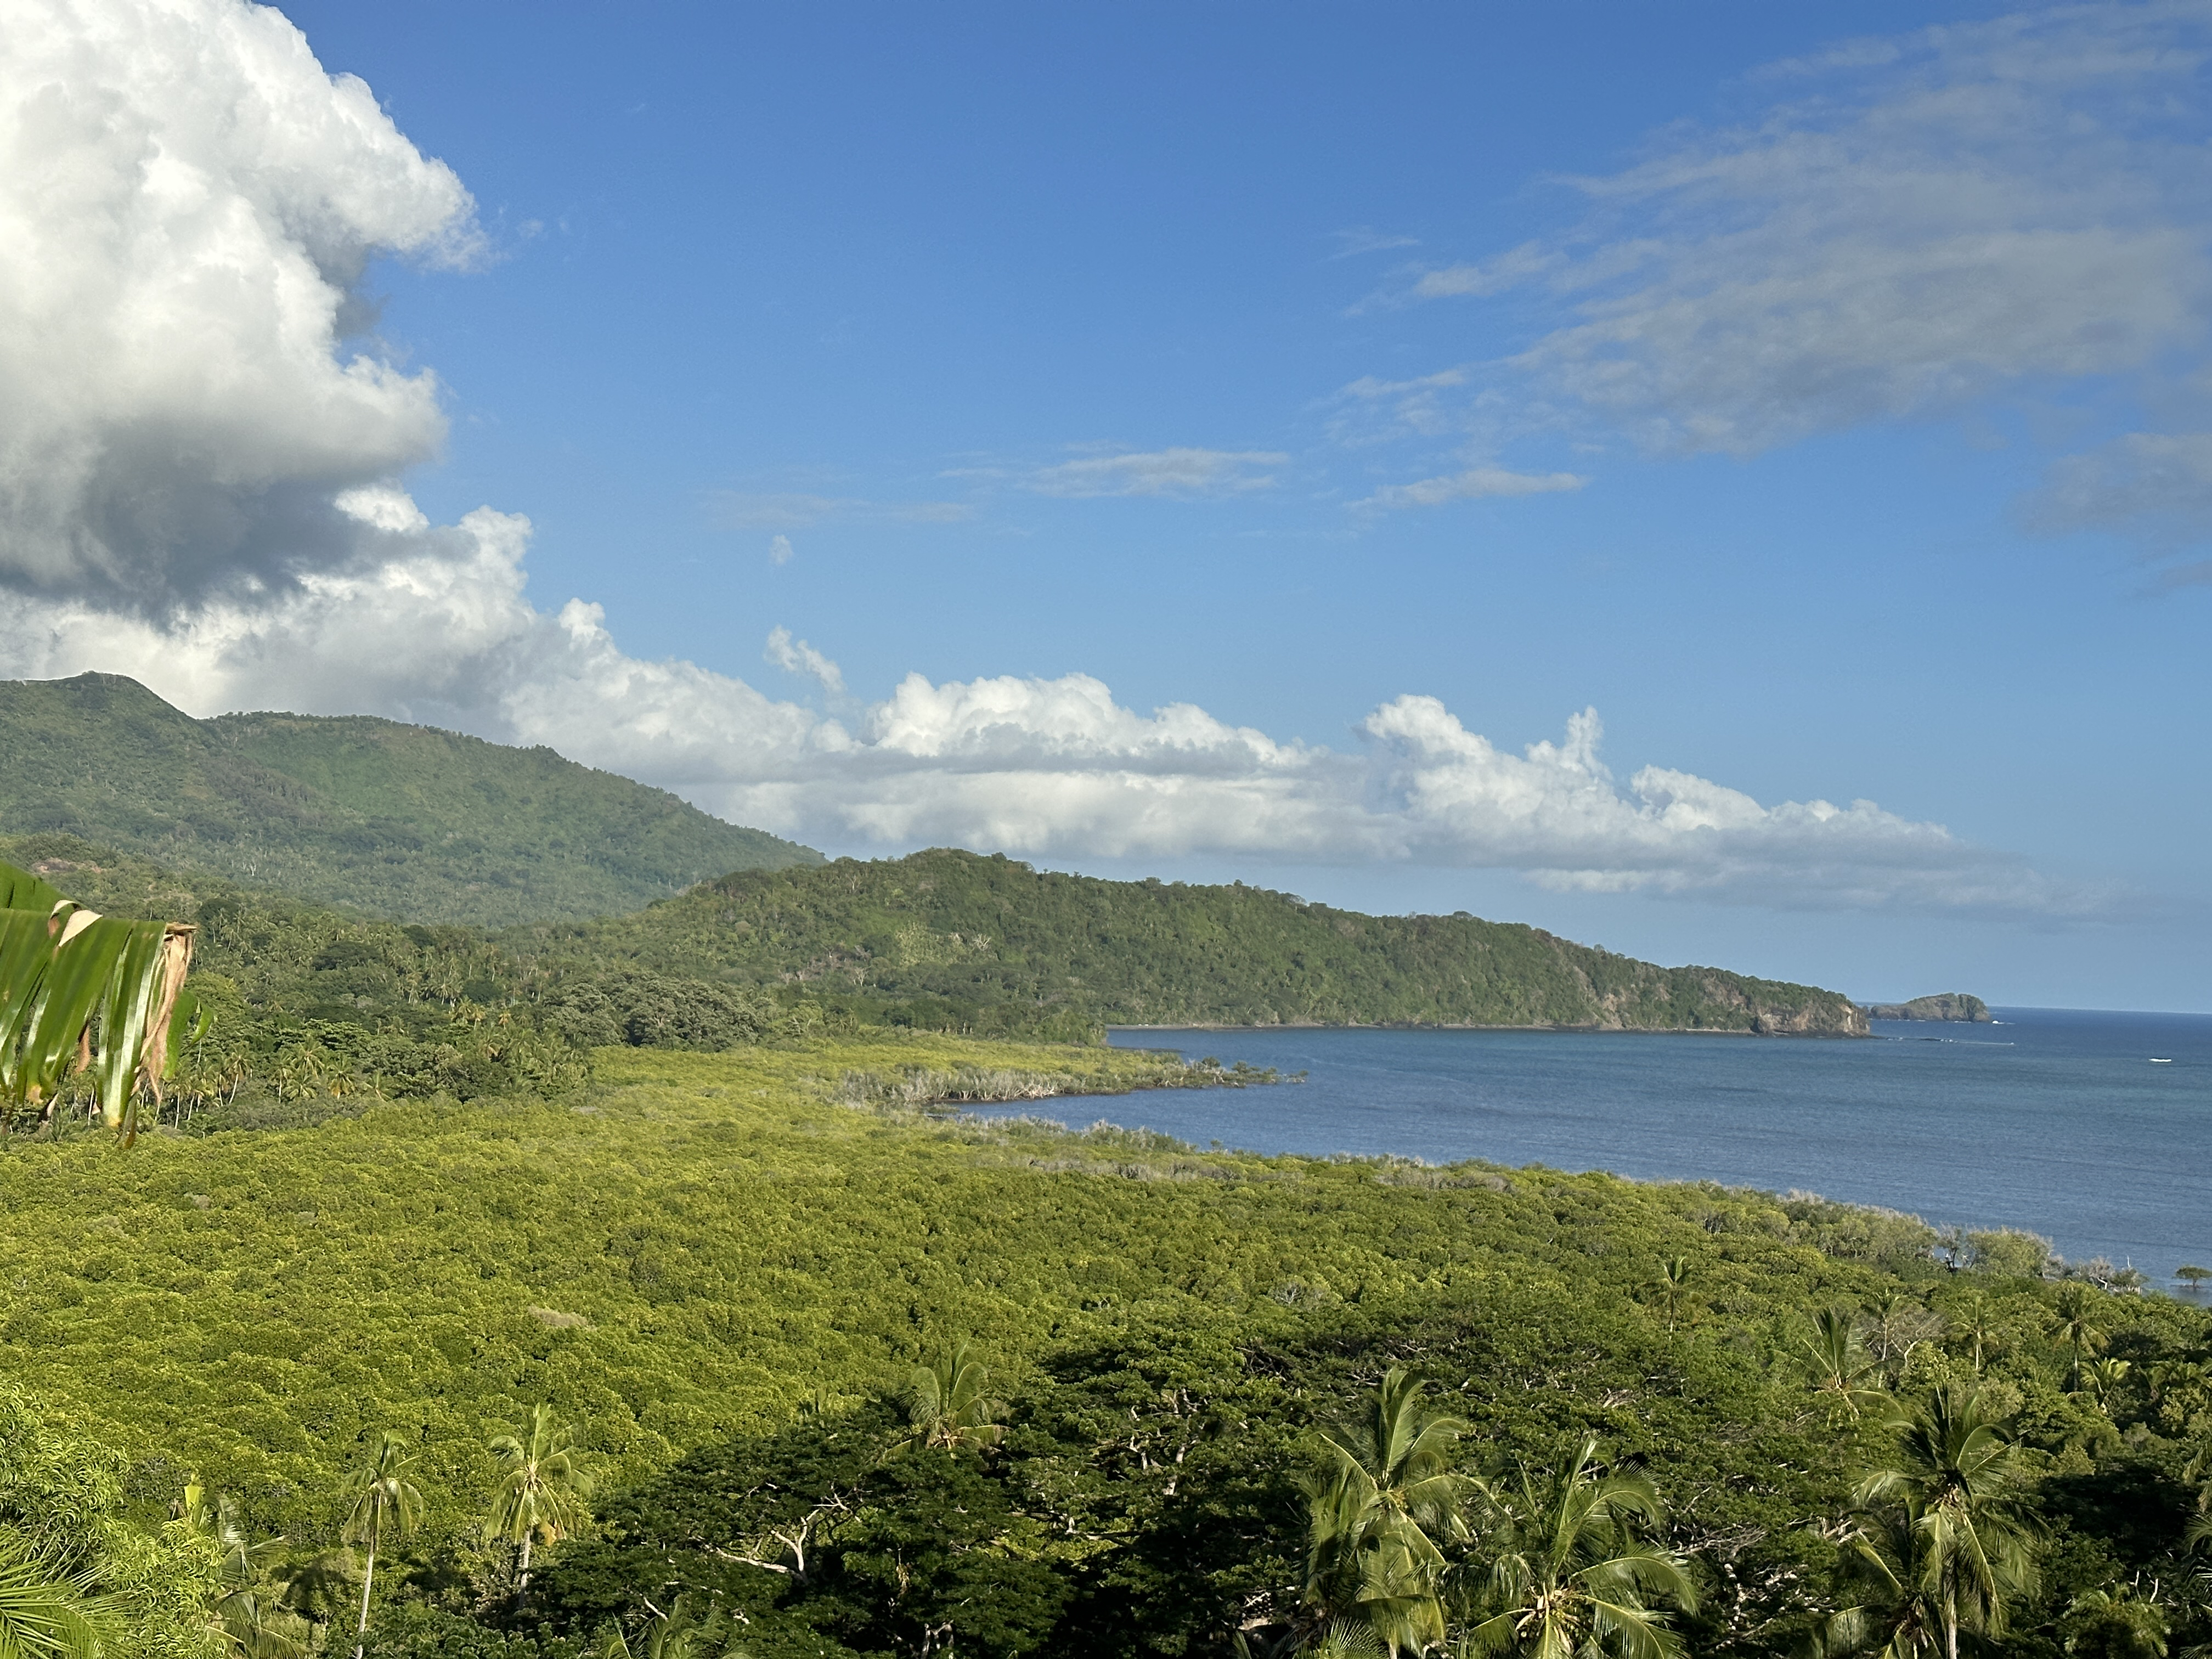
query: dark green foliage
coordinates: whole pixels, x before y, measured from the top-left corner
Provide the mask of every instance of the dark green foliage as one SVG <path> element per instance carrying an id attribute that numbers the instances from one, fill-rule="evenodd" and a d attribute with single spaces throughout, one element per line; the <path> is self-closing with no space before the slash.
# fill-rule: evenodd
<path id="1" fill-rule="evenodd" d="M 564 1639 L 541 1640 L 535 1633 L 502 1632 L 467 1618 L 419 1603 L 401 1603 L 386 1607 L 370 1621 L 362 1659 L 585 1659 L 589 1650 L 585 1644 Z"/>
<path id="2" fill-rule="evenodd" d="M 760 991 L 621 965 L 588 976 L 573 973 L 551 980 L 537 999 L 540 1018 L 546 1026 L 579 1046 L 628 1046 L 718 1050 L 763 1040 L 787 1017 L 775 998 Z"/>
<path id="3" fill-rule="evenodd" d="M 818 862 L 812 850 L 715 819 L 666 793 L 567 761 L 544 747 L 523 750 L 376 718 L 240 714 L 196 721 L 125 677 L 89 673 L 56 682 L 0 682 L 0 828 L 13 835 L 58 830 L 165 864 L 402 920 L 493 924 L 623 912 L 730 871 Z"/>
<path id="4" fill-rule="evenodd" d="M 218 1659 L 220 1650 L 201 1610 L 217 1587 L 217 1553 L 203 1539 L 171 1528 L 156 1534 L 130 1512 L 125 1458 L 77 1419 L 33 1406 L 12 1386 L 0 1384 L 0 1557 L 19 1591 L 26 1577 L 35 1583 L 70 1582 L 107 1632 L 109 1659 Z"/>
<path id="5" fill-rule="evenodd" d="M 1016 860 L 939 849 L 901 860 L 732 874 L 638 915 L 574 929 L 542 927 L 515 934 L 517 948 L 552 962 L 571 953 L 628 957 L 643 966 L 760 986 L 802 985 L 866 1019 L 988 1035 L 1012 1030 L 1067 1040 L 1096 1024 L 1427 1024 L 1659 1029 L 1839 1035 L 1864 1032 L 1865 1020 L 1840 994 L 1704 968 L 1662 969 L 1526 927 L 1465 916 L 1371 917 L 1251 887 L 1112 881 L 1038 872 Z"/>

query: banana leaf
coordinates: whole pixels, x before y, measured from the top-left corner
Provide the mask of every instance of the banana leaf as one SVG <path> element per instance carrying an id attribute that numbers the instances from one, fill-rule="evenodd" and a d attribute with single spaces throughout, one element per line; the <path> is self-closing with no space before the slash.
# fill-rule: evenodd
<path id="1" fill-rule="evenodd" d="M 69 902 L 65 896 L 34 873 L 0 862 L 0 909 L 51 912 L 58 905 Z"/>
<path id="2" fill-rule="evenodd" d="M 89 1069 L 102 1119 L 129 1142 L 136 1137 L 136 1085 L 142 1076 L 158 1103 L 161 1083 L 173 1067 L 173 1036 L 181 1016 L 185 1039 L 206 1030 L 206 1012 L 181 990 L 190 963 L 194 929 L 185 925 L 104 917 L 82 908 L 29 873 L 0 863 L 0 895 L 22 901 L 27 908 L 0 908 L 0 1093 L 16 1102 L 34 1103 L 47 1097 L 69 1073 Z"/>
<path id="3" fill-rule="evenodd" d="M 27 1083 L 18 1081 L 22 1073 L 21 1052 L 23 1034 L 36 1018 L 44 986 L 44 975 L 53 954 L 55 929 L 47 913 L 31 910 L 0 910 L 0 1089 L 9 1099 L 25 1099 Z"/>

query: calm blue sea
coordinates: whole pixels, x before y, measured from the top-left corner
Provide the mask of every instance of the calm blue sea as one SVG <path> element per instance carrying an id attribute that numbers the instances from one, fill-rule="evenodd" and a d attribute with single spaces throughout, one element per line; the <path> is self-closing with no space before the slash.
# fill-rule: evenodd
<path id="1" fill-rule="evenodd" d="M 1874 1041 L 1531 1032 L 1261 1030 L 1115 1032 L 1113 1042 L 1310 1073 L 1297 1086 L 1152 1093 L 1113 1102 L 1108 1115 L 1190 1140 L 1267 1152 L 1398 1155 L 1613 1171 L 1645 1179 L 1705 1179 L 1893 1207 L 1943 1224 L 2024 1226 L 2050 1237 L 2069 1259 L 2103 1255 L 2165 1280 L 2177 1264 L 2212 1260 L 2212 1017 L 2005 1008 L 1994 1026 L 1878 1022 Z"/>

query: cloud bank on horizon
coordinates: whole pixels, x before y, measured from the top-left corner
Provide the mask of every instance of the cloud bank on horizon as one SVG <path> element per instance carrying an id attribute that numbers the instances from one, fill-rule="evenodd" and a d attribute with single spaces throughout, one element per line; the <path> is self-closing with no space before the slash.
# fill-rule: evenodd
<path id="1" fill-rule="evenodd" d="M 882 702 L 837 717 L 694 664 L 627 656 L 584 599 L 544 612 L 526 594 L 526 518 L 483 507 L 452 526 L 430 523 L 399 480 L 437 455 L 445 431 L 433 373 L 397 367 L 364 335 L 356 283 L 380 255 L 466 264 L 483 246 L 469 193 L 449 169 L 419 155 L 357 79 L 325 76 L 304 39 L 279 13 L 234 0 L 0 0 L 0 579 L 13 596 L 0 671 L 39 678 L 94 668 L 132 674 L 185 708 L 381 713 L 534 744 L 670 787 L 728 817 L 831 845 L 951 843 L 1058 858 L 1239 854 L 1291 863 L 1386 860 L 1516 870 L 1560 889 L 1669 893 L 1762 904 L 2087 914 L 2100 902 L 1987 848 L 1862 801 L 1763 804 L 1709 779 L 1647 766 L 1620 786 L 1600 759 L 1596 712 L 1574 715 L 1563 738 L 1509 753 L 1431 697 L 1404 695 L 1369 713 L 1347 750 L 1280 741 L 1182 704 L 1138 714 L 1089 675 L 937 684 L 909 673 Z M 1213 493 L 1266 487 L 1281 454 L 1180 449 L 1080 457 L 1035 473 L 1027 487 L 1066 495 Z M 1633 413 L 1671 397 L 1623 320 L 1680 307 L 1650 283 L 1531 358 L 1587 400 Z M 1572 489 L 1579 474 L 1517 475 L 1478 462 L 1380 505 Z M 839 514 L 960 512 L 787 495 L 729 501 L 731 516 L 779 533 Z M 767 661 L 842 698 L 842 671 L 781 628 L 767 641 Z M 1723 388 L 1683 431 L 1727 447 L 1760 397 Z M 2178 325 L 2154 313 L 2129 339 L 2162 339 Z M 2094 478 L 2069 498 L 2097 511 Z"/>

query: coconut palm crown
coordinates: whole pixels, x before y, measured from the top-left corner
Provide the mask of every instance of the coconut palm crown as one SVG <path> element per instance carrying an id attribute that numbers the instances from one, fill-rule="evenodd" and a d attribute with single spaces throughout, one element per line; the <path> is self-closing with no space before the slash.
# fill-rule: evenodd
<path id="1" fill-rule="evenodd" d="M 521 1436 L 501 1436 L 490 1442 L 490 1449 L 501 1468 L 501 1476 L 495 1498 L 491 1527 L 494 1535 L 521 1547 L 517 1606 L 526 1601 L 533 1548 L 538 1543 L 551 1544 L 573 1533 L 582 1522 L 595 1481 L 573 1443 L 572 1430 L 559 1421 L 547 1403 L 533 1407 L 526 1432 Z"/>
<path id="2" fill-rule="evenodd" d="M 1824 1644 L 1830 1652 L 1872 1651 L 1893 1659 L 1957 1659 L 1962 1638 L 1996 1638 L 2005 1632 L 2010 1606 L 2034 1589 L 2036 1525 L 2023 1500 L 2028 1478 L 2017 1446 L 1986 1406 L 1981 1391 L 1952 1385 L 1937 1390 L 1919 1406 L 1893 1417 L 1894 1455 L 1858 1484 L 1843 1559 L 1847 1576 L 1861 1594 L 1831 1620 Z"/>
<path id="3" fill-rule="evenodd" d="M 1425 1382 L 1394 1366 L 1354 1417 L 1321 1431 L 1311 1440 L 1315 1464 L 1303 1482 L 1308 1499 L 1310 1546 L 1305 1598 L 1310 1608 L 1344 1639 L 1342 1626 L 1370 1630 L 1378 1646 L 1390 1654 L 1422 1652 L 1443 1642 L 1445 1620 L 1441 1593 L 1447 1565 L 1443 1545 L 1465 1537 L 1462 1504 L 1470 1483 L 1450 1467 L 1466 1423 L 1431 1401 Z"/>
<path id="4" fill-rule="evenodd" d="M 905 1393 L 910 1435 L 907 1443 L 913 1448 L 986 1449 L 998 1445 L 1006 1431 L 999 1421 L 1008 1409 L 1004 1402 L 988 1397 L 989 1370 L 975 1356 L 969 1343 L 963 1340 L 912 1371 Z"/>
<path id="5" fill-rule="evenodd" d="M 1490 1565 L 1466 1587 L 1474 1621 L 1468 1644 L 1474 1653 L 1527 1656 L 1530 1659 L 1672 1659 L 1684 1652 L 1680 1638 L 1668 1626 L 1668 1607 L 1694 1612 L 1697 1599 L 1683 1559 L 1644 1535 L 1663 1520 L 1662 1505 L 1649 1476 L 1603 1465 L 1595 1440 L 1586 1439 L 1552 1470 L 1522 1468 L 1512 1486 L 1483 1488 L 1477 1553 Z"/>

